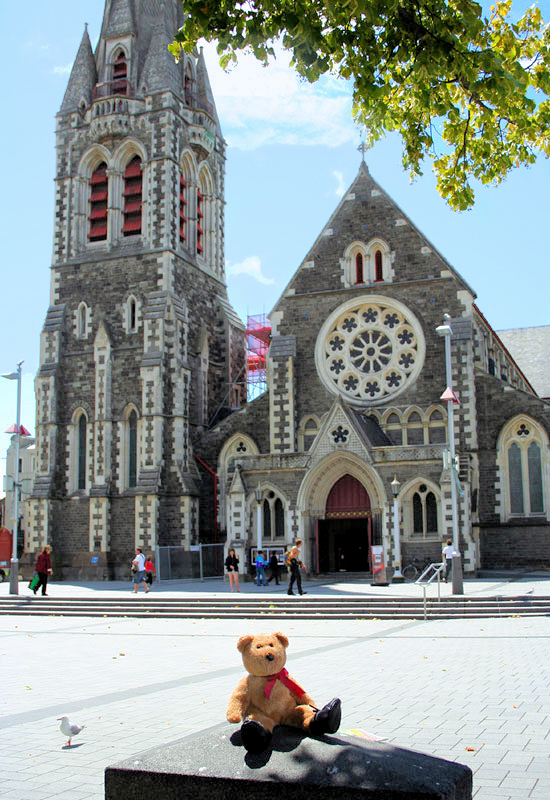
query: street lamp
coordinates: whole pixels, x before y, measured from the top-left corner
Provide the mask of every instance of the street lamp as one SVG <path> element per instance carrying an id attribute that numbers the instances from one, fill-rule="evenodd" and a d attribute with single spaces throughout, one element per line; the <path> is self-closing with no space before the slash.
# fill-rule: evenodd
<path id="1" fill-rule="evenodd" d="M 20 466 L 20 445 L 21 427 L 20 423 L 21 407 L 21 366 L 24 361 L 19 361 L 17 367 L 17 371 L 11 373 L 3 374 L 2 377 L 11 380 L 17 380 L 16 438 L 15 464 L 14 499 L 14 516 L 12 540 L 12 555 L 10 565 L 10 594 L 18 595 L 18 536 L 19 514 Z"/>
<path id="2" fill-rule="evenodd" d="M 262 548 L 262 509 L 263 491 L 259 483 L 258 484 L 255 490 L 255 493 L 257 505 L 257 551 L 259 552 Z"/>
<path id="3" fill-rule="evenodd" d="M 444 314 L 444 323 L 436 328 L 437 334 L 445 339 L 445 359 L 447 388 L 441 398 L 447 402 L 449 452 L 451 482 L 451 495 L 452 517 L 453 543 L 452 576 L 452 588 L 453 594 L 463 594 L 463 584 L 462 567 L 459 546 L 458 512 L 457 505 L 457 480 L 455 460 L 454 411 L 454 404 L 459 402 L 452 388 L 451 341 L 452 331 L 449 314 Z"/>
<path id="4" fill-rule="evenodd" d="M 400 583 L 404 582 L 404 578 L 401 572 L 401 555 L 400 546 L 399 523 L 399 510 L 398 497 L 401 484 L 394 474 L 394 478 L 390 485 L 393 497 L 393 525 L 394 547 L 394 567 L 392 583 Z"/>

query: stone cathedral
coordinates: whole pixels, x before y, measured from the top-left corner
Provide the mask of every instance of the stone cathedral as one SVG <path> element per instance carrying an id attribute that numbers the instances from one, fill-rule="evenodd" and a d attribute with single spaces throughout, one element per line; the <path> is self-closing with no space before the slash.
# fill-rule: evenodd
<path id="1" fill-rule="evenodd" d="M 402 560 L 440 558 L 442 541 L 452 535 L 451 481 L 457 480 L 457 515 L 464 570 L 550 564 L 550 409 L 475 304 L 475 292 L 373 179 L 365 163 L 271 313 L 266 392 L 247 404 L 245 330 L 228 301 L 224 275 L 224 142 L 202 55 L 196 53 L 175 64 L 165 47 L 181 22 L 178 0 L 107 0 L 100 37 L 94 53 L 85 31 L 57 119 L 56 209 L 50 302 L 41 338 L 40 368 L 37 377 L 37 470 L 26 523 L 25 550 L 32 553 L 47 540 L 66 577 L 122 577 L 134 547 L 189 546 L 217 537 L 236 550 L 245 572 L 260 533 L 264 551 L 285 549 L 298 536 L 304 540 L 303 558 L 312 572 L 371 571 L 371 545 L 382 545 L 386 563 L 392 564 L 397 521 Z M 445 456 L 449 448 L 445 343 L 436 331 L 445 313 L 450 328 L 452 386 L 459 400 L 454 412 L 455 469 Z"/>

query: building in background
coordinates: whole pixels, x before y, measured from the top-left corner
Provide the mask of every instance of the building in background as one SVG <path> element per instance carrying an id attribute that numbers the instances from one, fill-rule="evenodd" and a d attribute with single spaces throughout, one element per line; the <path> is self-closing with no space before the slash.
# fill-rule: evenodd
<path id="1" fill-rule="evenodd" d="M 46 541 L 54 548 L 57 576 L 88 578 L 123 577 L 133 548 L 182 547 L 223 540 L 237 551 L 244 570 L 261 537 L 263 549 L 282 551 L 298 536 L 304 540 L 303 559 L 312 571 L 371 571 L 373 545 L 381 545 L 388 565 L 395 559 L 393 512 L 397 509 L 402 561 L 440 559 L 442 541 L 452 534 L 451 469 L 445 454 L 448 450 L 445 345 L 436 331 L 447 314 L 450 322 L 452 385 L 458 398 L 453 429 L 458 455 L 458 526 L 465 570 L 550 566 L 550 405 L 539 396 L 531 372 L 522 370 L 512 342 L 496 334 L 475 303 L 475 292 L 371 177 L 365 163 L 267 319 L 251 318 L 246 329 L 228 302 L 224 270 L 224 142 L 202 54 L 194 52 L 176 65 L 165 47 L 182 21 L 179 1 L 149 4 L 136 0 L 108 0 L 95 53 L 85 31 L 57 120 L 55 224 L 50 303 L 41 337 L 40 367 L 36 379 L 36 471 L 25 524 L 25 555 L 28 566 Z M 396 477 L 400 486 L 396 503 L 390 487 Z M 246 372 L 252 394 L 246 403 Z"/>

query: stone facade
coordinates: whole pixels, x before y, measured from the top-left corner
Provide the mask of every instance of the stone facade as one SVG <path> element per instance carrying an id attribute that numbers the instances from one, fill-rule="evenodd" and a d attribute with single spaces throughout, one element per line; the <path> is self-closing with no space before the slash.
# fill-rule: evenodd
<path id="1" fill-rule="evenodd" d="M 221 509 L 229 543 L 247 564 L 258 537 L 255 492 L 258 484 L 263 491 L 260 533 L 264 550 L 286 546 L 299 535 L 304 541 L 304 559 L 313 571 L 366 570 L 371 567 L 370 545 L 382 544 L 387 566 L 395 562 L 392 481 L 396 475 L 400 484 L 398 499 L 401 562 L 440 560 L 443 540 L 453 535 L 447 404 L 442 398 L 447 383 L 444 340 L 436 331 L 445 316 L 452 329 L 451 348 L 452 386 L 459 399 L 453 414 L 456 459 L 458 531 L 465 572 L 471 573 L 480 568 L 550 565 L 549 456 L 550 405 L 541 400 L 478 309 L 472 289 L 373 180 L 364 162 L 352 186 L 295 274 L 270 317 L 272 326 L 267 393 L 216 426 L 200 441 L 201 452 L 219 465 Z M 273 499 L 279 498 L 284 511 L 284 525 L 274 526 Z M 512 487 L 519 473 L 523 483 L 523 500 Z M 513 443 L 524 434 L 531 448 Z M 361 498 L 353 497 L 359 485 Z"/>

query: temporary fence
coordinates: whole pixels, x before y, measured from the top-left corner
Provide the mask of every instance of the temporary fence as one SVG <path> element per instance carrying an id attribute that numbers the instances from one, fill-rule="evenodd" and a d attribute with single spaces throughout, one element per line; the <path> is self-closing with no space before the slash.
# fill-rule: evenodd
<path id="1" fill-rule="evenodd" d="M 156 559 L 157 575 L 159 581 L 182 580 L 201 580 L 223 577 L 224 571 L 224 546 L 222 542 L 218 544 L 201 544 L 188 547 L 176 546 L 169 546 L 157 547 Z"/>

